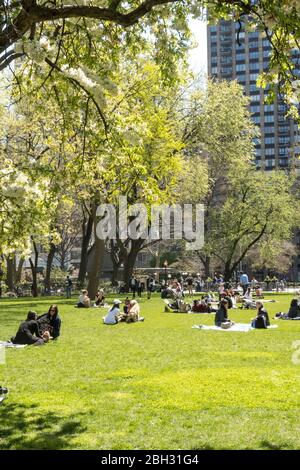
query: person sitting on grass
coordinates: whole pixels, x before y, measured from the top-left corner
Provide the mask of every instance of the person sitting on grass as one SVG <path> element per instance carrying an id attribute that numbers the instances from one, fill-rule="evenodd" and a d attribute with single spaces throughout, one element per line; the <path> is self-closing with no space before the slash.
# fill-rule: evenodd
<path id="1" fill-rule="evenodd" d="M 263 297 L 263 293 L 262 289 L 260 285 L 257 285 L 256 288 L 256 297 L 260 299 L 261 299 L 265 298 Z"/>
<path id="2" fill-rule="evenodd" d="M 282 312 L 278 313 L 275 315 L 275 319 L 290 319 L 299 318 L 300 316 L 300 306 L 299 306 L 297 298 L 293 298 L 295 299 L 292 299 L 288 313 L 284 313 Z"/>
<path id="3" fill-rule="evenodd" d="M 88 294 L 87 290 L 83 289 L 85 290 L 82 290 L 80 295 L 79 297 L 79 301 L 77 305 L 78 308 L 89 308 L 90 306 L 90 299 L 87 294 Z"/>
<path id="4" fill-rule="evenodd" d="M 95 299 L 94 307 L 97 307 L 104 306 L 104 304 L 105 298 L 103 289 L 99 289 L 96 294 Z"/>
<path id="5" fill-rule="evenodd" d="M 243 299 L 243 303 L 242 308 L 250 309 L 251 308 L 255 308 L 255 304 L 253 300 L 251 291 L 251 287 L 248 287 L 245 294 L 244 293 Z"/>
<path id="6" fill-rule="evenodd" d="M 126 323 L 138 322 L 139 321 L 144 321 L 144 317 L 140 317 L 140 307 L 137 301 L 135 300 L 131 300 L 130 302 L 128 311 L 126 317 Z"/>
<path id="7" fill-rule="evenodd" d="M 49 334 L 45 333 L 41 335 L 38 324 L 37 319 L 37 314 L 33 311 L 29 311 L 26 320 L 21 323 L 17 332 L 15 336 L 11 338 L 11 342 L 15 344 L 29 345 L 33 345 L 37 346 L 42 345 L 49 340 Z"/>
<path id="8" fill-rule="evenodd" d="M 251 326 L 254 328 L 260 329 L 262 328 L 266 328 L 271 325 L 270 324 L 269 317 L 267 312 L 264 308 L 263 303 L 259 301 L 256 302 L 257 311 L 257 315 L 253 320 L 252 318 Z"/>
<path id="9" fill-rule="evenodd" d="M 209 313 L 216 312 L 216 309 L 213 309 L 210 303 L 206 303 L 205 300 L 194 300 L 193 303 L 191 310 L 194 313 Z"/>
<path id="10" fill-rule="evenodd" d="M 107 314 L 103 319 L 104 324 L 111 325 L 117 324 L 119 322 L 120 316 L 120 306 L 121 302 L 119 299 L 115 299 L 112 306 L 109 310 Z"/>
<path id="11" fill-rule="evenodd" d="M 61 320 L 58 313 L 58 309 L 57 305 L 53 304 L 49 308 L 48 312 L 38 317 L 37 320 L 39 327 L 40 332 L 43 336 L 46 331 L 49 336 L 49 339 L 55 339 L 59 337 L 60 335 L 61 324 Z"/>
<path id="12" fill-rule="evenodd" d="M 177 299 L 171 303 L 169 303 L 166 305 L 165 306 L 165 312 L 170 312 L 170 311 L 178 313 L 188 313 L 191 309 L 191 305 L 185 302 L 181 299 Z"/>
<path id="13" fill-rule="evenodd" d="M 228 327 L 232 326 L 234 324 L 228 317 L 228 302 L 226 299 L 222 299 L 220 303 L 219 309 L 217 311 L 215 317 L 215 325 L 219 327 L 223 327 L 225 323 Z"/>

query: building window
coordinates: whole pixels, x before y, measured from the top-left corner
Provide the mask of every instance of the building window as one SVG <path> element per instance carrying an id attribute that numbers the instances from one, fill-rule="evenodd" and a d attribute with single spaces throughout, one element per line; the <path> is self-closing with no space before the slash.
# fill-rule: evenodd
<path id="1" fill-rule="evenodd" d="M 260 106 L 258 105 L 251 105 L 250 108 L 250 112 L 253 113 L 259 113 L 260 111 Z"/>
<path id="2" fill-rule="evenodd" d="M 278 137 L 279 144 L 290 144 L 290 137 L 288 136 L 279 136 L 279 139 Z"/>
<path id="3" fill-rule="evenodd" d="M 274 132 L 275 130 L 273 125 L 269 126 L 265 126 L 264 131 L 266 134 L 270 133 L 274 134 Z"/>
<path id="4" fill-rule="evenodd" d="M 228 75 L 232 75 L 232 67 L 225 67 L 221 68 L 221 74 Z"/>
<path id="5" fill-rule="evenodd" d="M 251 102 L 255 102 L 260 101 L 260 94 L 250 94 Z"/>
<path id="6" fill-rule="evenodd" d="M 266 112 L 270 112 L 274 111 L 274 105 L 272 104 L 270 105 L 264 105 L 264 111 Z"/>
<path id="7" fill-rule="evenodd" d="M 236 66 L 236 70 L 237 72 L 244 71 L 245 71 L 246 67 L 245 64 L 237 64 Z"/>
<path id="8" fill-rule="evenodd" d="M 275 140 L 274 137 L 265 137 L 264 141 L 266 145 L 274 144 Z"/>

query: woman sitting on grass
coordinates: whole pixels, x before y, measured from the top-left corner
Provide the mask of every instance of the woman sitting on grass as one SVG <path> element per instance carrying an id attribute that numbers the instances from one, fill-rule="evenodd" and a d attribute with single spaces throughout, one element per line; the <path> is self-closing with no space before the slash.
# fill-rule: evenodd
<path id="1" fill-rule="evenodd" d="M 224 300 L 221 300 L 219 308 L 216 313 L 215 318 L 215 325 L 219 327 L 231 327 L 234 323 L 228 317 L 228 302 L 226 299 L 222 299 Z"/>
<path id="2" fill-rule="evenodd" d="M 96 294 L 95 299 L 94 307 L 97 307 L 104 306 L 105 300 L 104 292 L 103 289 L 99 289 Z"/>
<path id="3" fill-rule="evenodd" d="M 11 338 L 12 343 L 17 344 L 28 345 L 32 345 L 37 346 L 42 345 L 49 340 L 50 335 L 46 332 L 41 335 L 38 324 L 37 320 L 37 316 L 36 312 L 30 311 L 29 310 L 26 320 L 21 323 L 17 332 L 15 336 Z"/>
<path id="4" fill-rule="evenodd" d="M 252 318 L 251 326 L 258 329 L 262 328 L 266 328 L 271 325 L 270 324 L 269 317 L 267 312 L 264 308 L 263 303 L 259 301 L 256 302 L 257 311 L 257 315 L 253 320 Z"/>
<path id="5" fill-rule="evenodd" d="M 77 305 L 78 308 L 89 308 L 90 306 L 90 299 L 87 294 L 88 294 L 87 290 L 83 289 L 79 298 L 79 301 Z"/>
<path id="6" fill-rule="evenodd" d="M 245 294 L 244 293 L 243 299 L 243 303 L 242 307 L 247 309 L 251 308 L 255 308 L 255 304 L 252 297 L 251 289 L 252 288 L 248 287 Z"/>
<path id="7" fill-rule="evenodd" d="M 37 320 L 39 327 L 40 332 L 42 335 L 46 332 L 48 332 L 50 340 L 51 339 L 55 339 L 59 337 L 60 335 L 61 324 L 61 320 L 58 313 L 58 309 L 57 305 L 53 304 L 49 308 L 48 312 L 38 317 Z"/>
<path id="8" fill-rule="evenodd" d="M 104 324 L 111 325 L 117 324 L 119 322 L 120 318 L 120 306 L 121 302 L 119 299 L 115 299 L 113 303 L 113 305 L 109 310 L 107 314 L 103 319 Z"/>

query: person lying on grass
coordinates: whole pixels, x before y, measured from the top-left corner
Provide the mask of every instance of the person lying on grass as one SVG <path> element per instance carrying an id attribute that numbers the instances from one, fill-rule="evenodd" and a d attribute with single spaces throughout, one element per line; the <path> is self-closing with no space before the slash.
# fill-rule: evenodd
<path id="1" fill-rule="evenodd" d="M 257 311 L 257 315 L 251 322 L 251 326 L 254 328 L 266 328 L 271 325 L 270 324 L 269 317 L 267 312 L 264 308 L 263 303 L 257 300 L 256 305 Z"/>
<path id="2" fill-rule="evenodd" d="M 49 332 L 41 333 L 39 327 L 37 320 L 37 314 L 33 311 L 29 311 L 26 320 L 21 323 L 17 332 L 15 336 L 11 338 L 11 342 L 15 344 L 30 345 L 40 346 L 49 341 L 50 337 Z"/>
<path id="3" fill-rule="evenodd" d="M 167 304 L 165 307 L 165 312 L 188 313 L 191 309 L 191 305 L 188 303 L 187 303 L 180 299 L 176 299 L 175 301 L 167 303 Z"/>
<path id="4" fill-rule="evenodd" d="M 37 320 L 39 327 L 40 333 L 43 334 L 46 332 L 48 332 L 50 339 L 55 339 L 59 337 L 60 335 L 61 324 L 61 320 L 58 313 L 58 309 L 57 305 L 53 304 L 49 308 L 48 312 L 38 317 Z"/>
<path id="5" fill-rule="evenodd" d="M 297 297 L 296 299 L 295 297 L 294 299 L 292 299 L 288 313 L 280 312 L 275 315 L 275 318 L 278 319 L 293 319 L 299 317 L 300 317 L 300 308 Z"/>

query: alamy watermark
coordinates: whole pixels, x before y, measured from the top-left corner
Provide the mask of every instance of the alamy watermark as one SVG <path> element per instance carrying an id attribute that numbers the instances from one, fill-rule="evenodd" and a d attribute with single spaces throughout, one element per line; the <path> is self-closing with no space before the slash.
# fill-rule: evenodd
<path id="1" fill-rule="evenodd" d="M 148 241 L 163 240 L 185 240 L 187 250 L 198 250 L 202 248 L 204 244 L 204 204 L 197 204 L 151 205 L 150 207 L 140 203 L 128 205 L 126 196 L 120 196 L 117 205 L 111 204 L 102 204 L 98 206 L 96 215 L 99 219 L 96 226 L 96 234 L 99 239 L 106 240 L 112 240 L 118 238 L 122 240 L 132 240 L 143 239 Z"/>

